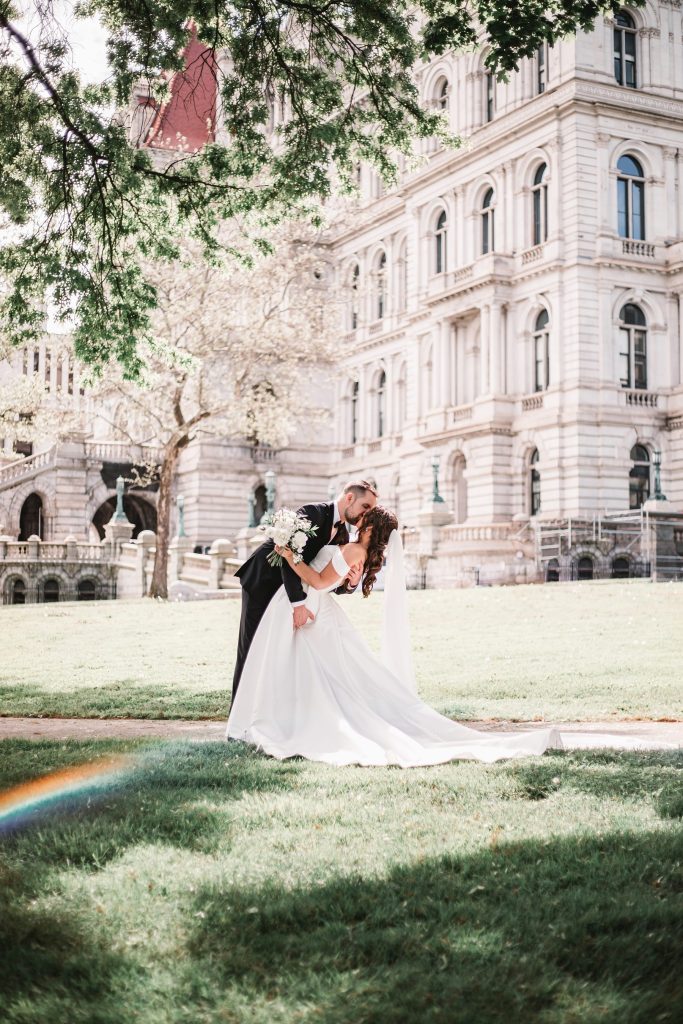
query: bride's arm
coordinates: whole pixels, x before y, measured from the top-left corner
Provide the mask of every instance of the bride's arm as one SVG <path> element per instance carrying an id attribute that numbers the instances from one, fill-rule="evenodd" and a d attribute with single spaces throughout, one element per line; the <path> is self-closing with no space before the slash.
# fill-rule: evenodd
<path id="1" fill-rule="evenodd" d="M 319 590 L 329 588 L 334 582 L 345 578 L 346 573 L 342 574 L 335 567 L 333 558 L 321 573 L 316 571 L 302 561 L 295 564 L 293 560 L 294 556 L 292 550 L 281 548 L 276 548 L 277 552 L 286 560 L 296 574 L 308 585 Z M 365 549 L 360 544 L 348 544 L 338 548 L 339 552 L 343 557 L 348 569 L 365 559 Z"/>

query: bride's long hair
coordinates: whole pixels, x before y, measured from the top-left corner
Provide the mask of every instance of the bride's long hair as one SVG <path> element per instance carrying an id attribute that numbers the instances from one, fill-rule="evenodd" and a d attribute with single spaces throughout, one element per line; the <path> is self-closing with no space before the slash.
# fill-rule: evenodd
<path id="1" fill-rule="evenodd" d="M 383 564 L 385 549 L 392 531 L 398 529 L 398 520 L 394 513 L 381 505 L 377 505 L 365 513 L 359 528 L 359 539 L 367 528 L 372 527 L 372 531 L 366 559 L 363 570 L 362 583 L 362 592 L 364 597 L 368 597 L 372 590 L 377 576 Z"/>

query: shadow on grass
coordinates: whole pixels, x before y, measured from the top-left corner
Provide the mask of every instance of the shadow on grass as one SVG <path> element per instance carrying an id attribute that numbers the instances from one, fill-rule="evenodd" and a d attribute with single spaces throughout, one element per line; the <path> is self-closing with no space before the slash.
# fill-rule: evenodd
<path id="1" fill-rule="evenodd" d="M 139 754 L 139 763 L 121 786 L 95 803 L 61 805 L 58 811 L 39 813 L 0 843 L 0 1006 L 0 1018 L 18 1024 L 71 1024 L 75 1020 L 119 1023 L 126 990 L 137 992 L 138 1005 L 143 1001 L 146 981 L 142 967 L 94 929 L 90 904 L 65 911 L 55 870 L 98 869 L 133 846 L 155 844 L 204 853 L 231 847 L 229 810 L 213 811 L 200 805 L 208 799 L 217 802 L 237 799 L 247 793 L 286 790 L 298 771 L 297 765 L 271 761 L 239 743 L 146 745 L 102 742 L 60 744 L 9 740 L 3 742 L 2 787 L 78 763 L 96 763 L 98 756 L 127 752 Z"/>
<path id="2" fill-rule="evenodd" d="M 50 717 L 68 717 L 168 719 L 185 718 L 227 719 L 230 706 L 229 682 L 227 674 L 225 685 L 217 690 L 195 692 L 177 687 L 167 687 L 138 685 L 134 680 L 117 682 L 97 687 L 86 687 L 56 692 L 34 685 L 0 685 L 0 713 L 5 716 Z"/>
<path id="3" fill-rule="evenodd" d="M 520 764 L 512 764 L 508 770 L 516 783 L 514 795 L 533 800 L 542 800 L 552 795 L 561 787 L 569 787 L 599 799 L 652 800 L 657 811 L 662 817 L 679 817 L 683 815 L 683 751 L 643 751 L 591 750 L 554 753 L 536 761 L 526 760 Z"/>
<path id="4" fill-rule="evenodd" d="M 204 999 L 210 993 L 211 1019 L 228 1019 L 235 994 L 264 1013 L 253 1020 L 299 1020 L 305 1009 L 324 1024 L 404 1024 L 409 1021 L 484 1024 L 507 1022 L 646 1024 L 683 1018 L 683 1002 L 679 970 L 683 934 L 679 907 L 681 841 L 668 833 L 626 834 L 511 844 L 465 856 L 447 856 L 393 869 L 386 878 L 344 877 L 319 886 L 289 890 L 276 884 L 249 890 L 208 885 L 197 897 L 190 951 L 195 961 L 190 977 L 199 980 Z M 189 980 L 187 998 L 198 999 L 198 991 Z"/>

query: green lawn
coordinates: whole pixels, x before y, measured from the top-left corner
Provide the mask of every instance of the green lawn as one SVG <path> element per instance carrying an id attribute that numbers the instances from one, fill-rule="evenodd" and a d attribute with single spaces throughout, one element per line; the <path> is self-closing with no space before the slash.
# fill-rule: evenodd
<path id="1" fill-rule="evenodd" d="M 236 744 L 4 743 L 0 763 L 0 789 L 52 770 L 124 750 L 138 752 L 139 762 L 120 787 L 101 802 L 45 817 L 1 838 L 0 849 L 0 1019 L 9 1024 L 415 1024 L 652 1024 L 683 1019 L 680 959 L 683 950 L 681 761 L 678 753 L 555 752 L 540 758 L 489 766 L 461 762 L 427 769 L 335 769 L 302 761 L 274 762 Z"/>
<path id="2" fill-rule="evenodd" d="M 493 718 L 567 720 L 643 717 L 683 717 L 680 664 L 683 611 L 683 584 L 598 583 L 416 592 L 410 594 L 413 644 L 421 694 L 440 711 L 465 719 Z M 227 715 L 240 601 L 214 601 L 172 605 L 149 601 L 1 608 L 0 713 L 27 715 L 222 718 Z M 366 601 L 356 596 L 339 600 L 372 644 L 378 636 L 383 597 L 377 593 Z"/>

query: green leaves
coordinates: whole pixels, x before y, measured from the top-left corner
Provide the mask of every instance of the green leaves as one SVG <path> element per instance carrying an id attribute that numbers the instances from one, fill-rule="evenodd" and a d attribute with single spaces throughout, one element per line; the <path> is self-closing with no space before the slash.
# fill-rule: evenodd
<path id="1" fill-rule="evenodd" d="M 0 3 L 0 214 L 7 226 L 0 250 L 0 275 L 8 285 L 0 307 L 0 329 L 17 345 L 40 335 L 47 300 L 55 304 L 57 316 L 75 323 L 75 342 L 80 357 L 98 367 L 115 358 L 134 379 L 140 372 L 139 344 L 150 340 L 150 319 L 157 297 L 141 271 L 142 262 L 176 260 L 179 241 L 189 235 L 200 241 L 210 261 L 233 255 L 221 247 L 217 233 L 222 222 L 237 217 L 247 235 L 257 235 L 282 218 L 305 215 L 315 220 L 336 181 L 349 190 L 357 162 L 368 162 L 391 182 L 398 153 L 411 154 L 414 139 L 436 135 L 452 143 L 439 116 L 421 105 L 414 72 L 434 55 L 479 45 L 487 48 L 486 65 L 502 74 L 513 70 L 541 44 L 590 25 L 601 12 L 618 10 L 618 0 L 554 0 L 550 4 L 532 0 L 451 0 L 394 1 L 364 0 L 337 5 L 324 0 L 170 0 L 142 5 L 125 0 L 85 0 L 76 7 L 77 16 L 98 16 L 109 32 L 107 80 L 83 86 L 49 2 L 38 0 L 40 43 L 28 37 L 6 3 Z M 190 119 L 199 108 L 200 85 L 215 85 L 218 120 L 203 147 L 177 136 L 177 148 L 136 149 L 151 140 L 171 96 Z M 175 74 L 187 72 L 181 100 L 174 92 Z M 189 43 L 193 59 L 186 70 Z"/>

